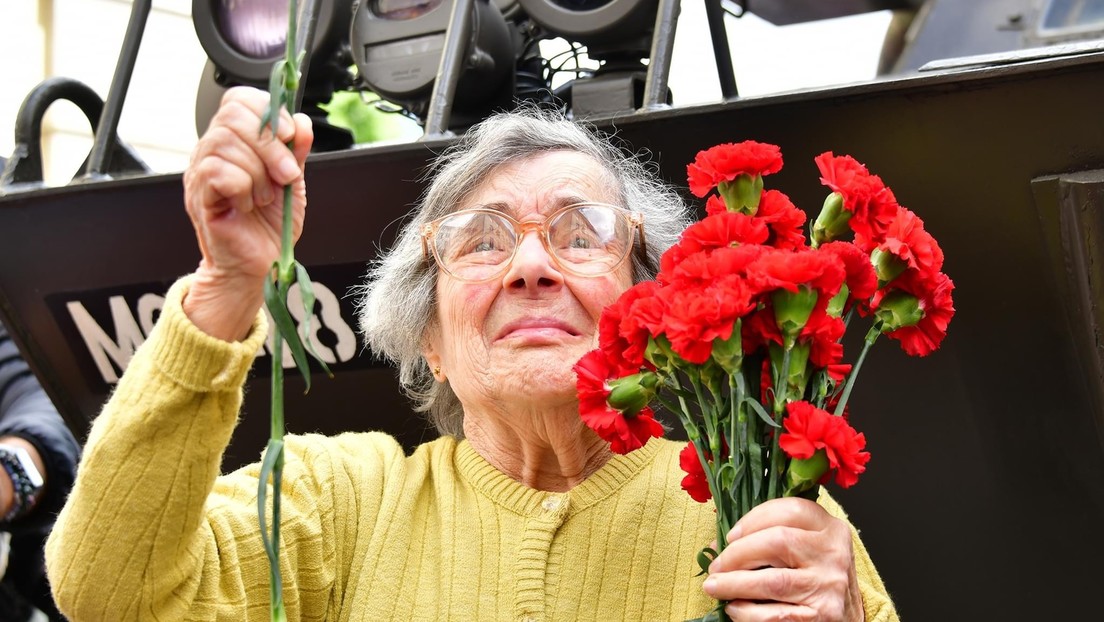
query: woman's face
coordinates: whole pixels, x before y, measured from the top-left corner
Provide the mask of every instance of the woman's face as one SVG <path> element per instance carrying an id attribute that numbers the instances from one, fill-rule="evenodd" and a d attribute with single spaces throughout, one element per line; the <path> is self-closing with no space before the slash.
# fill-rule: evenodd
<path id="1" fill-rule="evenodd" d="M 460 281 L 439 270 L 437 275 L 437 324 L 429 329 L 425 354 L 431 368 L 437 366 L 468 412 L 487 407 L 525 407 L 541 409 L 573 404 L 575 397 L 574 363 L 597 344 L 597 324 L 601 311 L 632 284 L 628 259 L 612 273 L 594 277 L 581 277 L 560 271 L 534 231 L 519 241 L 517 252 L 505 274 L 490 281 L 474 283 Z M 571 151 L 554 151 L 505 165 L 492 174 L 458 209 L 493 204 L 521 222 L 543 222 L 547 216 L 563 206 L 583 201 L 619 204 L 619 199 L 603 167 L 591 157 Z"/>

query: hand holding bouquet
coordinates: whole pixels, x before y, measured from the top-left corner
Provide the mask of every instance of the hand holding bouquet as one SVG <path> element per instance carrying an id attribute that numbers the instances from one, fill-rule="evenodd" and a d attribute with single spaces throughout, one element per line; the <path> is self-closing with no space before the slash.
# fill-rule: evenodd
<path id="1" fill-rule="evenodd" d="M 882 334 L 898 341 L 907 354 L 924 357 L 939 347 L 953 313 L 951 280 L 942 272 L 943 252 L 917 216 L 899 204 L 889 187 L 853 158 L 825 153 L 815 159 L 823 183 L 831 190 L 805 241 L 806 216 L 781 191 L 764 189 L 763 177 L 781 170 L 782 157 L 778 146 L 748 141 L 703 150 L 688 168 L 690 192 L 707 199 L 706 218 L 687 227 L 678 243 L 663 254 L 657 279 L 635 284 L 601 314 L 598 347 L 576 363 L 581 416 L 618 454 L 633 451 L 664 431 L 648 405 L 656 401 L 678 416 L 689 440 L 679 462 L 687 473 L 682 486 L 697 501 L 716 504 L 718 548 L 733 525 L 756 505 L 788 495 L 815 499 L 820 485 L 832 481 L 845 488 L 854 485 L 870 460 L 865 437 L 847 421 L 847 402 L 867 352 Z M 845 363 L 841 341 L 848 327 L 861 318 L 867 327 L 863 348 L 852 364 Z M 719 552 L 706 548 L 698 558 L 704 571 Z"/>

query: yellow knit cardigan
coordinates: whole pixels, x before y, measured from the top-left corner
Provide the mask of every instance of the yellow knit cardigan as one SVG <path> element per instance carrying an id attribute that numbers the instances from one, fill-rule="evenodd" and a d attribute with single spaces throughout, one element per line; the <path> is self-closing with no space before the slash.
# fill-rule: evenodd
<path id="1" fill-rule="evenodd" d="M 679 487 L 678 444 L 656 439 L 630 455 L 614 457 L 594 475 L 567 493 L 549 493 L 525 487 L 488 464 L 465 442 L 445 436 L 405 456 L 397 441 L 382 433 L 350 433 L 333 436 L 288 436 L 282 511 L 282 568 L 288 620 L 380 621 L 385 620 L 565 620 L 683 620 L 705 614 L 712 604 L 702 591 L 694 555 L 715 537 L 710 507 L 693 502 Z M 189 282 L 184 278 L 171 289 L 155 331 L 137 353 L 90 433 L 76 485 L 47 543 L 47 570 L 60 608 L 72 621 L 268 620 L 268 572 L 256 517 L 257 464 L 219 477 L 219 462 L 236 422 L 244 380 L 267 331 L 261 314 L 245 342 L 227 343 L 208 337 L 190 323 L 179 306 Z M 868 621 L 897 620 L 892 603 L 856 533 L 855 555 Z M 820 502 L 834 515 L 844 517 L 838 505 L 823 493 Z"/>

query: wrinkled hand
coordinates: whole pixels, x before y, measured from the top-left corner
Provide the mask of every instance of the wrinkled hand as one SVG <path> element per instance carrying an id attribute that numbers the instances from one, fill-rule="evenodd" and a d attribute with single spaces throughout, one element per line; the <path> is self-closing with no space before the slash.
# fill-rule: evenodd
<path id="1" fill-rule="evenodd" d="M 282 109 L 276 139 L 267 126 L 261 133 L 261 118 L 269 102 L 269 95 L 253 88 L 239 87 L 228 90 L 203 137 L 198 142 L 184 175 L 185 205 L 194 228 L 202 257 L 183 307 L 187 315 L 202 331 L 225 340 L 243 339 L 263 301 L 263 284 L 280 252 L 284 185 L 292 185 L 295 240 L 301 234 L 306 204 L 303 167 L 313 141 L 313 130 L 308 116 L 299 113 L 293 117 Z"/>
<path id="2" fill-rule="evenodd" d="M 830 515 L 817 503 L 799 498 L 784 498 L 766 502 L 754 508 L 736 524 L 727 537 L 729 544 L 713 562 L 703 589 L 714 599 L 729 601 L 725 611 L 736 622 L 778 620 L 809 622 L 850 622 L 864 620 L 864 614 L 854 563 L 851 532 L 848 524 Z"/>

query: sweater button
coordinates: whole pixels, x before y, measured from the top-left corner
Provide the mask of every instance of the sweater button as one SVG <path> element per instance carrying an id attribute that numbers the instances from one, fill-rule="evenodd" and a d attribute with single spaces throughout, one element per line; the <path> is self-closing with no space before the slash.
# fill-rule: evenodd
<path id="1" fill-rule="evenodd" d="M 560 509 L 564 503 L 563 497 L 551 495 L 543 500 L 542 507 L 546 512 L 554 512 Z M 525 621 L 529 621 L 528 617 Z"/>
<path id="2" fill-rule="evenodd" d="M 522 617 L 520 622 L 538 622 L 540 621 L 536 618 L 531 616 L 525 616 L 523 619 Z"/>

